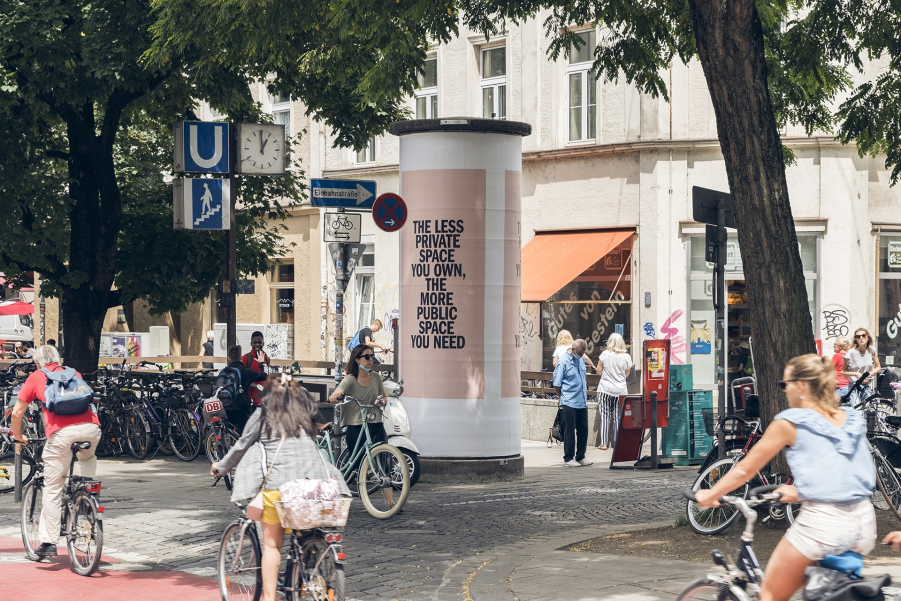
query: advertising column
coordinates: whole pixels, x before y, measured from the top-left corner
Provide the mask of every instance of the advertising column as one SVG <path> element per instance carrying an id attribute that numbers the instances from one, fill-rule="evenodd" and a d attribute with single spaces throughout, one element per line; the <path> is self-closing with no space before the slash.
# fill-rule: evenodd
<path id="1" fill-rule="evenodd" d="M 532 131 L 528 124 L 487 119 L 453 118 L 398 122 L 391 127 L 391 133 L 400 136 L 400 193 L 410 210 L 406 225 L 400 232 L 401 279 L 400 335 L 402 370 L 405 386 L 404 400 L 413 426 L 413 437 L 425 457 L 448 458 L 486 458 L 519 456 L 521 433 L 519 346 L 521 201 L 521 139 Z"/>

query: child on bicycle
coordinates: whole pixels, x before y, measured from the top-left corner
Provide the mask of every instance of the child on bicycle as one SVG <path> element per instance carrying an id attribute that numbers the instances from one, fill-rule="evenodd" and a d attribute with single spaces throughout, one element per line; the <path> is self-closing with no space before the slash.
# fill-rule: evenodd
<path id="1" fill-rule="evenodd" d="M 827 555 L 840 555 L 849 551 L 865 555 L 874 548 L 876 537 L 875 515 L 870 499 L 875 483 L 875 470 L 866 439 L 866 421 L 860 413 L 850 408 L 839 408 L 835 390 L 836 382 L 835 369 L 829 359 L 811 354 L 793 358 L 787 365 L 780 386 L 785 392 L 790 408 L 777 414 L 761 439 L 748 454 L 711 489 L 696 492 L 697 503 L 706 507 L 718 506 L 718 499 L 746 483 L 784 448 L 795 480 L 795 486 L 782 486 L 777 491 L 784 503 L 803 502 L 795 522 L 777 546 L 769 561 L 760 596 L 761 601 L 786 601 L 804 585 L 806 568 Z"/>

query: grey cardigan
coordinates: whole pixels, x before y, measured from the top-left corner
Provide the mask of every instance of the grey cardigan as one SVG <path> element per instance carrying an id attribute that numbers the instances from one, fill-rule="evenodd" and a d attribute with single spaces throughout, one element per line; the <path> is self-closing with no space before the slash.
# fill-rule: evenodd
<path id="1" fill-rule="evenodd" d="M 342 494 L 350 496 L 350 492 L 345 483 L 341 472 L 322 457 L 315 442 L 306 434 L 293 438 L 286 438 L 277 457 L 275 455 L 281 439 L 261 439 L 260 410 L 254 412 L 248 421 L 241 437 L 218 464 L 217 469 L 221 473 L 231 470 L 237 465 L 231 499 L 235 502 L 249 499 L 256 495 L 263 483 L 266 469 L 262 466 L 265 458 L 267 469 L 275 457 L 275 463 L 266 486 L 266 490 L 273 490 L 292 480 L 306 478 L 324 480 L 334 477 L 338 479 Z M 265 453 L 260 449 L 265 447 Z"/>

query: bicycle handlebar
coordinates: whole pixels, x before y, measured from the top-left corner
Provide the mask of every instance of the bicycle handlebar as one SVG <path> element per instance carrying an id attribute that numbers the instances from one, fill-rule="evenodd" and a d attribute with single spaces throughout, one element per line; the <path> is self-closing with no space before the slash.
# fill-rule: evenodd
<path id="1" fill-rule="evenodd" d="M 769 502 L 777 502 L 782 498 L 782 493 L 774 493 L 774 491 L 783 485 L 768 485 L 757 487 L 749 491 L 747 498 L 735 496 L 723 496 L 717 500 L 722 505 L 734 506 L 741 509 L 743 505 L 748 508 L 754 507 Z M 682 492 L 682 497 L 691 501 L 697 502 L 695 491 L 691 490 L 686 490 Z"/>

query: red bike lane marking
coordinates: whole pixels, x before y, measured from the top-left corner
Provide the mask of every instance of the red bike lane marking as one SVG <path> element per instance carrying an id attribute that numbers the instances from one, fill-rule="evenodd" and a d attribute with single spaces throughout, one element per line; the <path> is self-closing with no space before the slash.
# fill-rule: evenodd
<path id="1" fill-rule="evenodd" d="M 58 556 L 51 561 L 35 562 L 25 560 L 21 539 L 0 536 L 0 598 L 18 601 L 70 601 L 81 598 L 106 600 L 125 599 L 132 601 L 180 601 L 188 597 L 194 601 L 216 601 L 219 597 L 217 583 L 211 579 L 178 572 L 147 571 L 139 572 L 117 572 L 100 570 L 90 577 L 82 577 L 72 571 L 65 546 L 58 545 Z M 102 560 L 113 564 L 119 561 L 104 556 Z"/>

